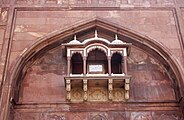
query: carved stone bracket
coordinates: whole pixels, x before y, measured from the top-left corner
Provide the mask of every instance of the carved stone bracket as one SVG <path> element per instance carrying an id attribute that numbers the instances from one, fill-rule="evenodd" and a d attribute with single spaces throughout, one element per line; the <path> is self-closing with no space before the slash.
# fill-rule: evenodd
<path id="1" fill-rule="evenodd" d="M 113 79 L 109 79 L 108 82 L 108 86 L 109 96 L 109 100 L 112 100 L 113 94 L 112 96 L 113 86 Z"/>
<path id="2" fill-rule="evenodd" d="M 88 97 L 87 96 L 87 79 L 84 79 L 83 82 L 83 87 L 84 95 L 83 99 L 86 101 Z"/>
<path id="3" fill-rule="evenodd" d="M 66 86 L 67 96 L 67 100 L 71 100 L 71 92 L 70 94 L 71 90 L 71 80 L 66 80 Z"/>
<path id="4" fill-rule="evenodd" d="M 67 94 L 67 100 L 75 102 L 90 101 L 124 101 L 129 99 L 129 94 L 130 86 L 129 88 L 131 76 L 120 76 L 116 75 L 118 76 L 75 76 L 65 77 L 65 82 Z M 79 91 L 76 91 L 77 90 Z"/>
<path id="5" fill-rule="evenodd" d="M 130 80 L 131 79 L 125 79 L 125 99 L 128 100 L 129 98 L 129 92 L 130 86 L 129 88 Z"/>

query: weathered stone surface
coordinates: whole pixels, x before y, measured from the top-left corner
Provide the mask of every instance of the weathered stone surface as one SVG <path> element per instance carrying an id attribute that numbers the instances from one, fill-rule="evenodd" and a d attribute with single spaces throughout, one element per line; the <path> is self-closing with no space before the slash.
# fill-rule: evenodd
<path id="1" fill-rule="evenodd" d="M 81 7 L 88 6 L 95 6 L 102 7 L 106 6 L 115 7 L 124 7 L 141 6 L 145 7 L 156 6 L 170 6 L 174 5 L 174 1 L 172 0 L 165 0 L 161 1 L 155 0 L 145 0 L 147 1 L 141 0 L 16 0 L 15 3 L 20 4 L 24 4 L 28 5 L 33 4 L 33 5 L 35 4 L 39 5 L 40 4 L 55 5 L 68 6 L 83 6 Z"/>
<path id="2" fill-rule="evenodd" d="M 36 61 L 32 61 L 31 65 L 26 64 L 27 71 L 22 80 L 20 86 L 20 90 L 18 95 L 19 101 L 15 101 L 17 104 L 13 107 L 14 101 L 11 96 L 19 87 L 18 85 L 10 83 L 10 74 L 0 88 L 0 119 L 8 114 L 6 110 L 9 108 L 8 104 L 11 104 L 11 119 L 20 120 L 108 120 L 183 120 L 182 109 L 178 107 L 183 105 L 182 100 L 179 95 L 179 89 L 183 90 L 182 78 L 176 79 L 174 75 L 170 73 L 170 66 L 165 65 L 163 60 L 161 64 L 160 59 L 152 54 L 135 47 L 133 47 L 128 58 L 128 71 L 132 76 L 130 87 L 130 100 L 126 102 L 107 102 L 97 103 L 93 102 L 73 103 L 66 101 L 66 93 L 64 79 L 66 75 L 66 55 L 64 58 L 62 48 L 56 48 L 41 55 Z M 176 60 L 176 69 L 182 68 L 184 64 L 182 44 L 183 36 L 182 29 L 184 25 L 178 18 L 184 19 L 184 2 L 181 0 L 11 0 L 0 0 L 0 62 L 0 77 L 0 84 L 1 86 L 3 76 L 7 75 L 3 73 L 15 74 L 11 70 L 16 63 L 18 58 L 25 59 L 22 55 L 37 42 L 41 38 L 53 32 L 71 25 L 75 23 L 87 20 L 96 17 L 106 20 L 129 29 L 152 39 L 160 45 L 167 49 L 169 58 Z M 5 67 L 12 67 L 6 71 L 3 71 Z M 165 60 L 170 63 L 170 59 Z M 5 52 L 2 53 L 2 48 Z M 12 80 L 17 79 L 12 77 Z M 71 31 L 75 33 L 77 31 Z"/>
<path id="3" fill-rule="evenodd" d="M 0 8 L 0 25 L 5 25 L 7 21 L 8 17 L 8 8 Z"/>
<path id="4" fill-rule="evenodd" d="M 4 41 L 5 32 L 5 28 L 4 27 L 0 27 L 0 55 L 1 55 L 3 43 Z"/>
<path id="5" fill-rule="evenodd" d="M 111 21 L 120 25 L 136 31 L 137 31 L 142 34 L 150 37 L 159 42 L 168 48 L 173 49 L 178 49 L 181 47 L 180 46 L 176 29 L 174 17 L 172 11 L 166 10 L 159 12 L 161 11 L 148 11 L 144 10 L 142 11 L 93 11 L 95 12 L 89 11 L 53 11 L 51 15 L 49 11 L 18 11 L 17 16 L 13 39 L 14 39 L 13 45 L 12 52 L 19 50 L 19 51 L 23 50 L 26 46 L 25 44 L 21 45 L 19 40 L 23 41 L 21 42 L 27 41 L 24 43 L 28 44 L 31 43 L 31 44 L 35 43 L 33 41 L 37 42 L 37 39 L 55 30 L 61 29 L 74 23 L 75 22 L 81 21 L 83 19 L 87 19 L 95 17 L 98 17 L 103 18 L 109 21 Z M 17 45 L 18 49 L 15 49 Z"/>
<path id="6" fill-rule="evenodd" d="M 5 29 L 4 28 L 0 28 L 0 42 L 1 46 L 3 43 L 5 33 Z"/>
<path id="7" fill-rule="evenodd" d="M 66 62 L 64 58 L 61 56 L 63 56 L 61 51 L 58 47 L 58 49 L 52 51 L 48 53 L 47 54 L 47 55 L 38 60 L 35 64 L 35 65 L 28 69 L 27 75 L 23 81 L 22 95 L 22 102 L 26 102 L 35 103 L 35 101 L 39 103 L 39 102 L 43 103 L 42 102 L 48 103 L 49 102 L 58 102 L 65 101 L 66 94 L 64 81 L 64 77 L 66 74 Z"/>
<path id="8" fill-rule="evenodd" d="M 60 48 L 48 53 L 37 61 L 31 68 L 29 68 L 26 76 L 23 81 L 22 95 L 22 103 L 31 102 L 35 103 L 36 102 L 61 101 L 65 101 L 65 95 L 66 97 L 64 82 L 64 78 L 63 78 L 66 74 L 66 58 L 63 57 Z M 130 101 L 148 101 L 171 100 L 175 100 L 175 95 L 172 80 L 168 77 L 167 72 L 161 64 L 156 60 L 150 56 L 146 53 L 135 48 L 132 48 L 131 53 L 129 58 L 129 72 L 133 77 L 131 80 L 131 88 Z"/>
<path id="9" fill-rule="evenodd" d="M 19 111 L 15 113 L 15 120 L 25 120 L 23 119 L 31 120 L 35 120 L 39 119 L 48 120 L 54 119 L 55 120 L 156 120 L 154 119 L 161 120 L 182 120 L 181 115 L 180 115 L 175 111 L 164 111 L 160 112 L 144 111 L 137 112 L 129 111 L 124 111 L 118 112 L 120 111 L 116 111 L 92 112 L 93 111 L 89 112 L 65 112 L 49 111 L 38 112 L 34 113 L 29 110 L 28 111 L 30 112 L 23 112 Z"/>
<path id="10" fill-rule="evenodd" d="M 19 50 L 20 54 L 25 48 L 29 48 L 33 43 L 34 45 L 34 41 L 29 41 L 21 40 L 19 41 L 13 41 L 13 43 L 12 50 L 10 51 L 14 52 L 18 52 Z"/>
<path id="11" fill-rule="evenodd" d="M 10 2 L 10 0 L 1 0 L 0 3 L 1 4 L 9 4 Z"/>

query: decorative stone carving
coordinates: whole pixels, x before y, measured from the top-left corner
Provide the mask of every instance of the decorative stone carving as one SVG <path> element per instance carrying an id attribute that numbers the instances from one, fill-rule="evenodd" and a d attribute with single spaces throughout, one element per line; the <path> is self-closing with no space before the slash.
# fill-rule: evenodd
<path id="1" fill-rule="evenodd" d="M 123 51 L 121 50 L 111 50 L 111 57 L 114 53 L 118 53 L 123 56 Z"/>
<path id="2" fill-rule="evenodd" d="M 66 80 L 66 86 L 67 96 L 67 100 L 71 100 L 71 92 L 70 94 L 71 88 L 71 81 L 70 80 Z"/>
<path id="3" fill-rule="evenodd" d="M 172 114 L 171 115 L 163 114 L 159 117 L 159 119 L 157 120 L 180 120 L 180 118 L 179 117 Z"/>
<path id="4" fill-rule="evenodd" d="M 76 53 L 78 53 L 82 55 L 83 53 L 83 51 L 78 51 L 74 50 L 76 51 L 71 51 L 71 56 Z"/>
<path id="5" fill-rule="evenodd" d="M 125 94 L 123 89 L 121 88 L 114 88 L 113 93 L 113 101 L 123 101 L 124 99 Z"/>
<path id="6" fill-rule="evenodd" d="M 74 37 L 74 40 L 71 41 L 67 44 L 81 44 L 81 42 L 76 39 L 76 34 Z"/>
<path id="7" fill-rule="evenodd" d="M 40 117 L 41 120 L 66 120 L 65 113 L 51 113 L 48 111 L 46 112 L 41 114 Z"/>
<path id="8" fill-rule="evenodd" d="M 108 51 L 103 47 L 98 45 L 99 46 L 93 46 L 88 48 L 86 52 L 87 52 L 87 54 L 91 51 L 97 49 L 98 49 L 105 52 L 107 55 Z"/>
<path id="9" fill-rule="evenodd" d="M 110 79 L 108 81 L 108 88 L 109 96 L 109 100 L 112 100 L 113 94 L 112 96 L 113 86 L 113 81 L 114 80 Z"/>
<path id="10" fill-rule="evenodd" d="M 65 120 L 65 117 L 64 116 L 52 115 L 47 115 L 47 119 L 60 120 Z"/>
<path id="11" fill-rule="evenodd" d="M 69 115 L 69 119 L 67 120 L 88 120 L 87 117 L 88 117 L 88 113 L 86 112 L 73 112 Z"/>
<path id="12" fill-rule="evenodd" d="M 89 90 L 88 97 L 90 101 L 107 101 L 107 90 L 105 88 L 101 88 L 95 87 L 97 88 L 90 88 Z"/>
<path id="13" fill-rule="evenodd" d="M 88 91 L 87 84 L 87 79 L 84 79 L 83 81 L 83 85 L 84 97 L 83 96 L 84 100 L 87 100 L 88 96 L 87 95 L 87 89 Z"/>
<path id="14" fill-rule="evenodd" d="M 150 112 L 132 112 L 131 115 L 131 120 L 152 120 L 152 117 Z"/>
<path id="15" fill-rule="evenodd" d="M 101 115 L 97 115 L 95 116 L 90 120 L 106 120 L 108 119 Z"/>
<path id="16" fill-rule="evenodd" d="M 130 79 L 125 79 L 125 99 L 129 99 L 129 90 L 130 88 L 129 87 Z"/>
<path id="17" fill-rule="evenodd" d="M 8 16 L 8 8 L 2 8 L 4 9 L 0 9 L 0 24 L 6 24 Z"/>
<path id="18" fill-rule="evenodd" d="M 94 113 L 90 113 L 89 116 L 89 120 L 108 120 L 108 114 L 105 112 L 101 112 L 97 113 L 93 112 Z"/>
<path id="19" fill-rule="evenodd" d="M 71 93 L 71 101 L 83 101 L 83 92 L 82 88 L 74 88 L 72 89 L 70 95 Z"/>
<path id="20" fill-rule="evenodd" d="M 116 111 L 108 113 L 110 114 L 110 117 L 108 115 L 108 120 L 110 118 L 110 120 L 129 120 L 126 116 L 126 112 L 119 112 Z"/>
<path id="21" fill-rule="evenodd" d="M 73 117 L 72 120 L 84 120 L 78 115 L 77 115 Z"/>
<path id="22" fill-rule="evenodd" d="M 68 43 L 61 44 L 63 45 L 61 46 L 65 46 L 67 53 L 67 76 L 65 84 L 66 82 L 67 99 L 70 100 L 71 94 L 70 90 L 72 86 L 72 88 L 77 88 L 80 86 L 75 86 L 70 85 L 69 80 L 76 81 L 78 80 L 83 82 L 83 97 L 84 101 L 88 100 L 89 101 L 105 101 L 109 100 L 120 101 L 124 100 L 124 97 L 127 101 L 129 98 L 129 80 L 131 76 L 127 75 L 127 56 L 127 48 L 128 50 L 131 44 L 132 43 L 125 43 L 120 40 L 118 40 L 117 36 L 117 34 L 115 39 L 112 43 L 108 40 L 103 38 L 99 38 L 98 35 L 97 30 L 95 30 L 95 33 L 93 38 L 89 38 L 84 40 L 82 43 L 76 39 L 76 35 L 74 36 L 74 40 L 73 40 Z M 116 69 L 121 69 L 122 73 L 124 68 L 124 73 L 112 74 L 111 71 L 111 59 L 112 55 L 115 51 L 121 54 L 122 60 L 123 61 L 119 63 L 122 65 L 122 69 L 117 67 Z M 83 71 L 77 74 L 71 73 L 73 72 L 70 71 L 75 69 L 74 64 L 71 60 L 72 53 L 73 54 L 77 52 L 80 53 L 83 58 Z M 96 49 L 101 52 L 102 51 L 106 54 L 108 61 L 108 69 L 109 70 L 105 69 L 105 63 L 101 61 L 95 59 L 87 60 L 86 62 L 86 58 L 91 51 L 96 50 Z M 118 80 L 120 84 L 124 84 L 125 82 L 125 85 L 120 85 L 126 87 L 123 89 L 119 89 L 119 91 L 115 91 L 113 94 L 113 80 Z M 91 86 L 89 91 L 87 82 L 89 82 L 87 80 L 91 81 L 95 82 L 94 81 L 98 80 L 102 85 L 99 87 L 95 85 Z M 104 57 L 102 61 L 106 61 L 106 57 Z M 105 80 L 108 84 L 108 87 L 104 82 Z M 96 57 L 100 57 L 101 56 L 96 56 Z M 104 72 L 108 71 L 108 73 Z M 123 95 L 125 96 L 120 96 Z"/>
<path id="23" fill-rule="evenodd" d="M 134 120 L 150 120 L 147 116 L 141 115 L 137 115 L 139 116 L 136 116 Z"/>
<path id="24" fill-rule="evenodd" d="M 118 40 L 118 37 L 116 33 L 115 38 L 115 40 L 110 43 L 113 44 L 126 44 L 126 43 L 120 40 Z"/>

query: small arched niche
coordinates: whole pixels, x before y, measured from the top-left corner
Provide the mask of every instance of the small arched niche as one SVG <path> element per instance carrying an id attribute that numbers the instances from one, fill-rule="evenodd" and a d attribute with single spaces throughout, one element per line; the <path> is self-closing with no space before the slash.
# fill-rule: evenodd
<path id="1" fill-rule="evenodd" d="M 71 62 L 72 62 L 71 67 L 72 67 L 71 72 L 73 74 L 82 74 L 83 72 L 83 59 L 81 54 L 79 53 L 75 53 L 72 55 Z"/>
<path id="2" fill-rule="evenodd" d="M 122 55 L 119 53 L 114 53 L 111 58 L 111 69 L 113 74 L 121 74 L 123 70 L 122 69 L 123 62 Z"/>
<path id="3" fill-rule="evenodd" d="M 88 53 L 87 62 L 87 73 L 90 74 L 90 73 L 92 74 L 96 73 L 94 74 L 99 74 L 97 73 L 101 74 L 104 73 L 102 74 L 108 73 L 108 64 L 107 57 L 105 52 L 97 48 L 95 49 L 94 49 Z"/>

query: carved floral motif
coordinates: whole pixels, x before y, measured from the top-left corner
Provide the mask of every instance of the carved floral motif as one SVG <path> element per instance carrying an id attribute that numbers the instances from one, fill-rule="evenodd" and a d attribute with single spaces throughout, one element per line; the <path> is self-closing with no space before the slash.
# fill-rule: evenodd
<path id="1" fill-rule="evenodd" d="M 152 117 L 150 112 L 134 112 L 131 114 L 132 120 L 152 120 Z"/>
<path id="2" fill-rule="evenodd" d="M 71 92 L 72 96 L 71 94 L 71 100 L 74 101 L 82 101 L 83 99 L 83 92 L 82 88 L 73 88 Z"/>
<path id="3" fill-rule="evenodd" d="M 180 118 L 179 117 L 172 114 L 170 115 L 162 114 L 159 118 L 158 120 L 180 120 Z"/>
<path id="4" fill-rule="evenodd" d="M 100 115 L 97 115 L 95 116 L 90 120 L 107 120 L 104 116 Z"/>
<path id="5" fill-rule="evenodd" d="M 124 90 L 121 89 L 123 88 L 115 88 L 113 91 L 113 101 L 123 101 L 124 99 Z"/>
<path id="6" fill-rule="evenodd" d="M 106 112 L 102 112 L 96 113 L 97 112 L 93 112 L 89 114 L 89 119 L 92 120 L 108 120 L 108 114 Z"/>
<path id="7" fill-rule="evenodd" d="M 137 115 L 134 120 L 152 120 L 150 119 L 146 116 L 142 114 L 138 115 Z"/>
<path id="8" fill-rule="evenodd" d="M 88 117 L 88 113 L 82 112 L 76 112 L 72 113 L 70 116 L 69 114 L 70 118 L 69 120 L 88 120 L 87 117 Z"/>
<path id="9" fill-rule="evenodd" d="M 103 88 L 92 88 L 94 89 L 89 89 L 89 94 L 88 92 L 89 100 L 94 101 L 107 101 L 107 90 Z"/>
<path id="10" fill-rule="evenodd" d="M 176 111 L 176 113 L 168 113 L 168 111 L 163 112 L 165 113 L 159 114 L 158 116 L 154 113 L 156 112 L 144 112 L 138 111 L 140 112 L 122 111 L 118 111 L 100 112 L 66 112 L 68 113 L 63 112 L 59 112 L 53 111 L 51 109 L 41 113 L 27 112 L 14 111 L 14 118 L 13 120 L 51 120 L 154 120 L 183 120 L 182 116 L 178 115 Z M 155 117 L 156 116 L 158 117 Z"/>
<path id="11" fill-rule="evenodd" d="M 41 120 L 66 120 L 66 118 L 64 113 L 49 113 L 45 112 L 47 113 L 42 113 L 40 117 Z"/>

